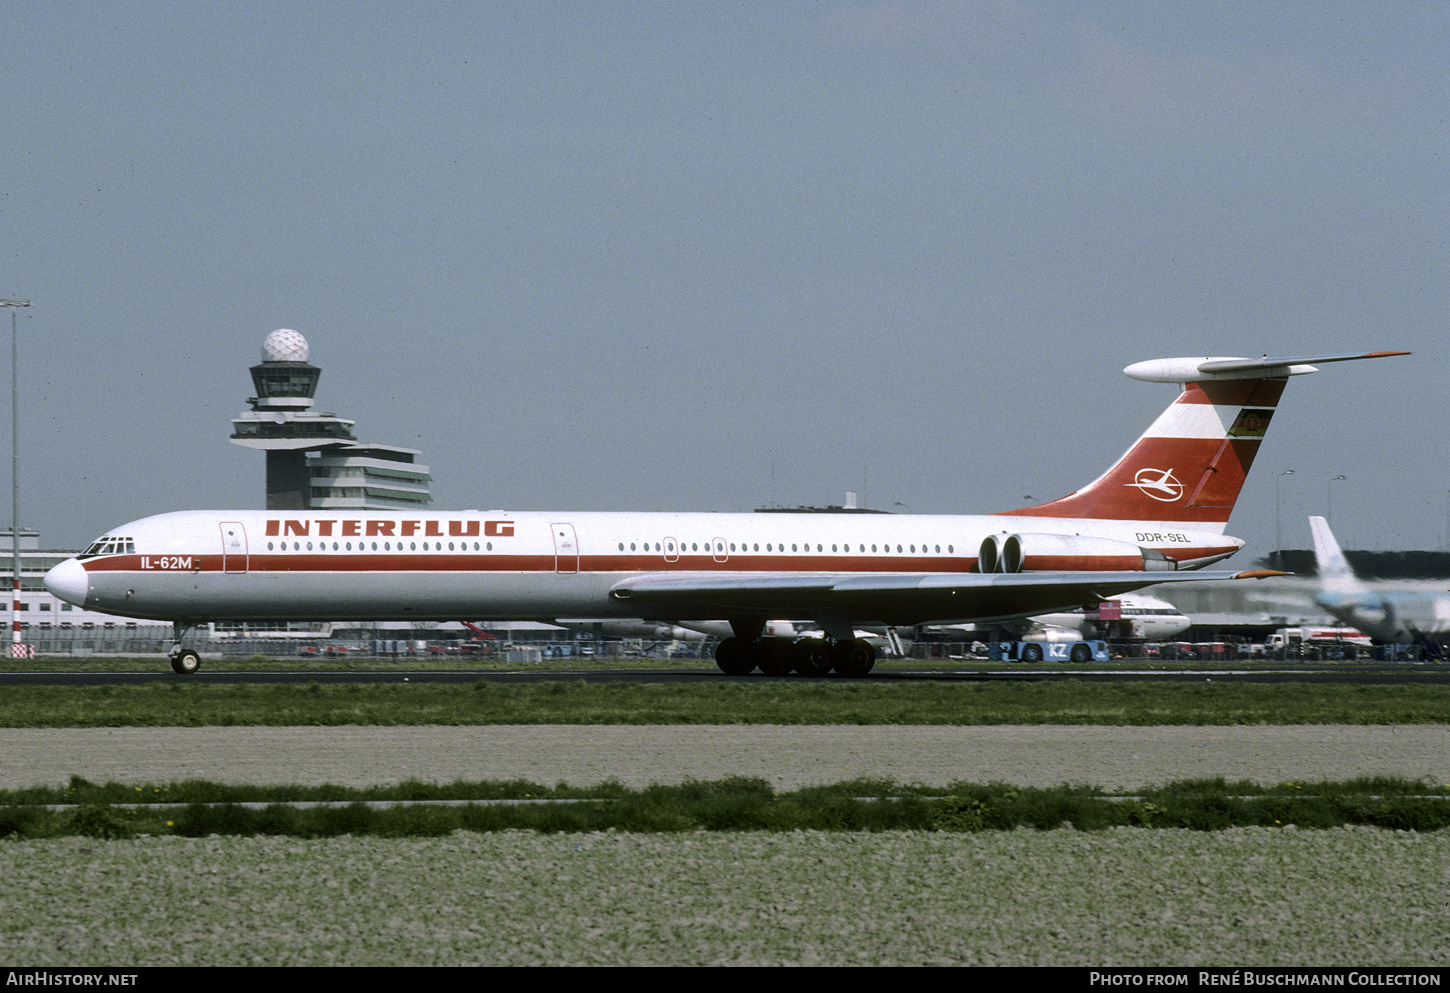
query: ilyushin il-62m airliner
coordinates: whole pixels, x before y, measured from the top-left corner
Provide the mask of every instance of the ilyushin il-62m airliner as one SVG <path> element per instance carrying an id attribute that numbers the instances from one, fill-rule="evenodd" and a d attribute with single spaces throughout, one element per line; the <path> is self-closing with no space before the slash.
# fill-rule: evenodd
<path id="1" fill-rule="evenodd" d="M 180 642 L 189 627 L 212 621 L 363 620 L 541 620 L 560 618 L 727 621 L 735 634 L 719 644 L 716 663 L 727 674 L 866 674 L 874 664 L 874 650 L 854 632 L 864 627 L 1009 620 L 1085 606 L 1147 586 L 1174 581 L 1251 578 L 1263 573 L 1203 570 L 1244 545 L 1223 531 L 1289 376 L 1315 372 L 1314 364 L 1408 354 L 1378 352 L 1287 358 L 1177 358 L 1136 363 L 1123 371 L 1136 380 L 1181 384 L 1181 392 L 1120 460 L 1094 482 L 1053 502 L 985 516 L 555 512 L 195 511 L 160 514 L 117 527 L 48 573 L 45 586 L 58 597 L 85 609 L 174 622 L 173 669 L 192 673 L 200 659 Z M 811 620 L 827 635 L 798 641 L 761 635 L 769 620 Z"/>

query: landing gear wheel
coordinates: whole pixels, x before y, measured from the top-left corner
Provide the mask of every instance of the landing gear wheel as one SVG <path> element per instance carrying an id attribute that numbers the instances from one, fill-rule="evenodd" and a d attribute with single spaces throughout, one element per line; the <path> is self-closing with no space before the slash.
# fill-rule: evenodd
<path id="1" fill-rule="evenodd" d="M 859 639 L 837 643 L 833 651 L 833 667 L 838 674 L 848 677 L 861 677 L 869 673 L 874 666 L 875 651 L 866 641 Z"/>
<path id="2" fill-rule="evenodd" d="M 176 674 L 187 675 L 193 674 L 200 668 L 201 660 L 198 653 L 189 649 L 185 649 L 171 656 L 171 665 Z"/>
<path id="3" fill-rule="evenodd" d="M 795 671 L 802 676 L 821 677 L 828 675 L 832 667 L 830 651 L 824 639 L 808 638 L 797 642 L 792 647 Z"/>
<path id="4" fill-rule="evenodd" d="M 755 654 L 750 651 L 750 647 L 738 637 L 732 637 L 724 640 L 717 646 L 715 656 L 718 668 L 727 675 L 742 676 L 749 674 L 756 666 Z"/>

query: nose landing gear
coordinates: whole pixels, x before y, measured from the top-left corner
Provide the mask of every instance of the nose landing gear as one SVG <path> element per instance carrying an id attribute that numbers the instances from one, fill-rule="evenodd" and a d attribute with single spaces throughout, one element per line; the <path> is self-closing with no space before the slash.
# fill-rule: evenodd
<path id="1" fill-rule="evenodd" d="M 178 675 L 188 675 L 193 674 L 200 668 L 201 660 L 199 653 L 194 650 L 183 647 L 182 642 L 186 634 L 195 626 L 176 621 L 173 625 L 173 645 L 169 654 L 171 667 Z"/>

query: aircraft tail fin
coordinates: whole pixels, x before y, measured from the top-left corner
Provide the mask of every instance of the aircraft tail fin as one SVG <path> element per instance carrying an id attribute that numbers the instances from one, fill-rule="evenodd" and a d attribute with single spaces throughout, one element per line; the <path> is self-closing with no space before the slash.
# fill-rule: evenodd
<path id="1" fill-rule="evenodd" d="M 1410 354 L 1406 352 L 1374 352 L 1291 358 L 1186 358 L 1151 360 L 1128 366 L 1123 373 L 1144 381 L 1182 384 L 1180 394 L 1111 469 L 1081 490 L 1047 503 L 1004 513 L 1015 516 L 1178 522 L 1223 532 L 1289 377 L 1318 371 L 1314 364 Z"/>
<path id="2" fill-rule="evenodd" d="M 1325 518 L 1313 516 L 1308 518 L 1313 538 L 1321 586 L 1324 591 L 1336 593 L 1354 593 L 1363 592 L 1365 587 L 1355 576 Z"/>

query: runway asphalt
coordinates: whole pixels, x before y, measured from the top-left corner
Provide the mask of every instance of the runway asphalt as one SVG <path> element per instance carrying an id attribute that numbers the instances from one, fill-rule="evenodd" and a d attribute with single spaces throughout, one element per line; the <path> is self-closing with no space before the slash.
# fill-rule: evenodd
<path id="1" fill-rule="evenodd" d="M 174 674 L 164 660 L 158 659 L 152 667 L 122 672 L 0 670 L 0 686 L 37 685 L 136 685 L 149 682 L 244 683 L 352 683 L 437 682 L 450 683 L 567 681 L 604 682 L 627 681 L 659 683 L 715 682 L 740 679 L 759 680 L 772 678 L 757 673 L 744 677 L 727 677 L 713 667 L 694 669 L 611 669 L 583 667 L 573 670 L 473 670 L 420 668 L 407 670 L 276 670 L 204 669 L 187 677 Z M 940 670 L 878 668 L 863 679 L 871 681 L 922 681 L 957 682 L 1073 679 L 1089 681 L 1178 681 L 1231 680 L 1266 682 L 1371 683 L 1394 685 L 1417 683 L 1442 686 L 1450 682 L 1450 664 L 1352 665 L 1339 667 L 1305 666 L 1250 670 L 1207 665 L 1191 669 L 1155 670 L 1101 666 L 1079 669 L 1036 669 L 1024 665 L 989 670 L 944 668 Z"/>

